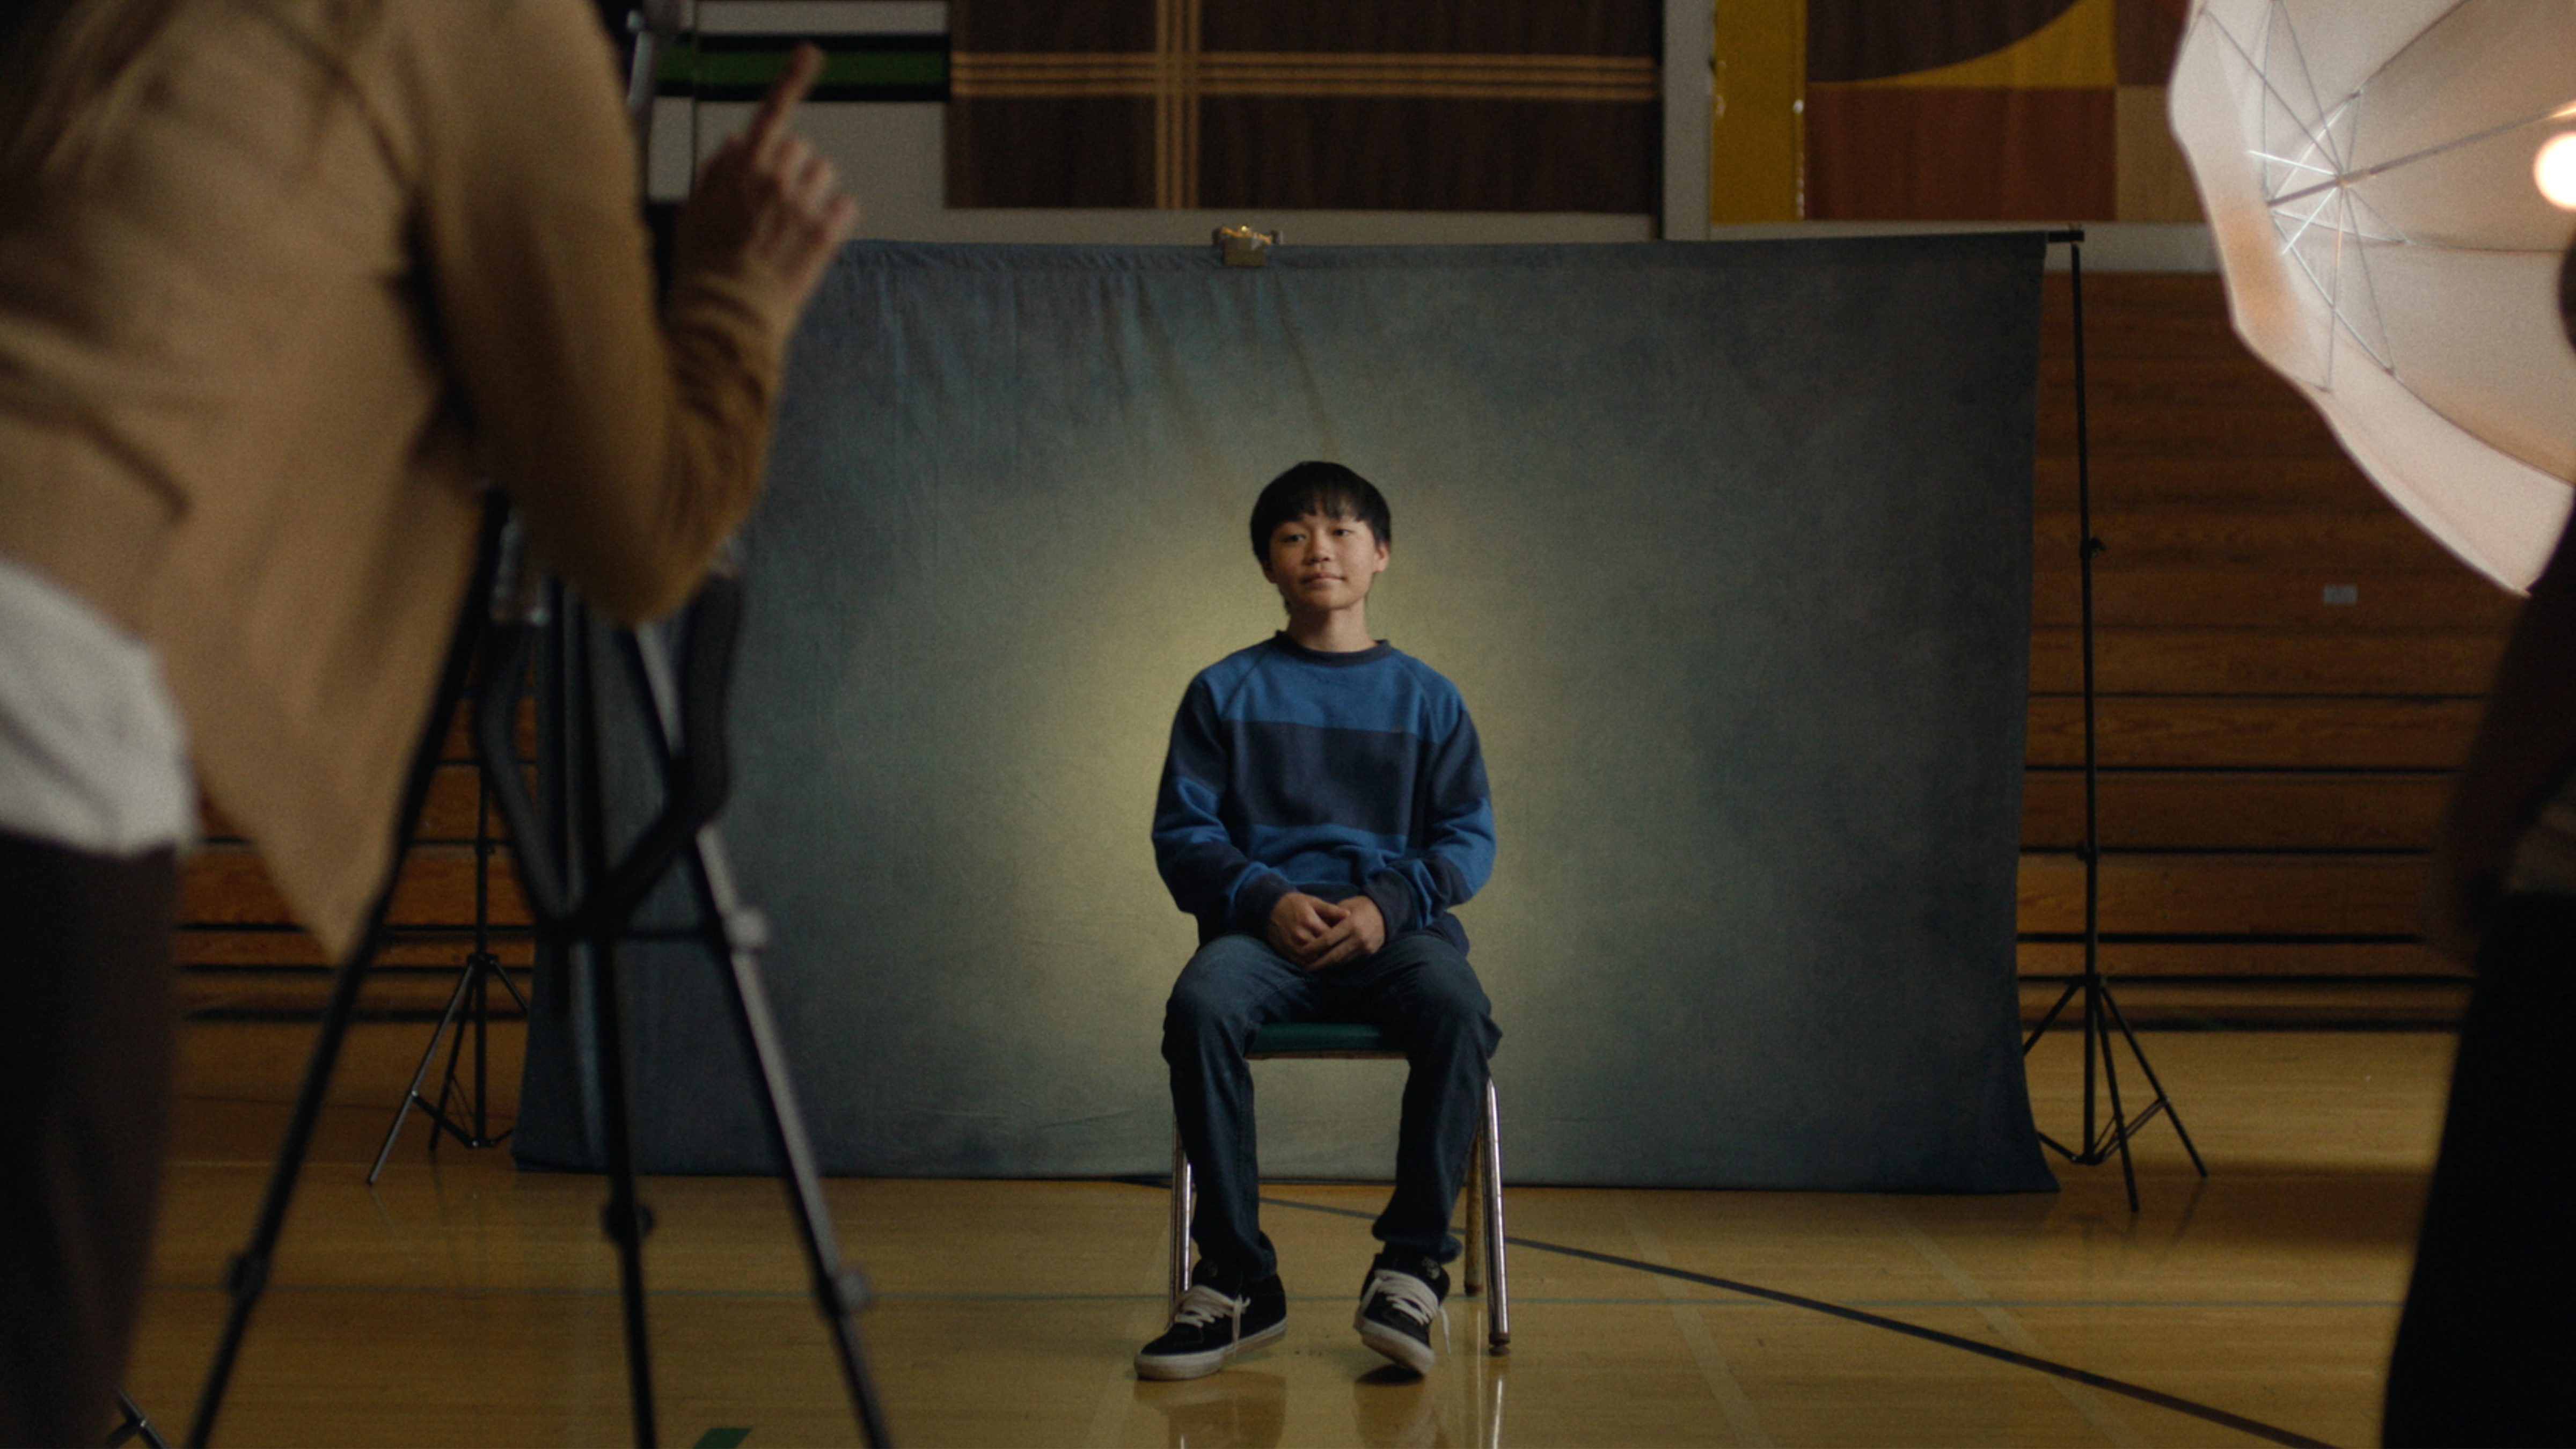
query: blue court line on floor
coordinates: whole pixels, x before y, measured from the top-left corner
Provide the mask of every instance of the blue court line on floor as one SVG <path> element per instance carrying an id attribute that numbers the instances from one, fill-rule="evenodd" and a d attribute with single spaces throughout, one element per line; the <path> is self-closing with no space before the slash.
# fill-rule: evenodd
<path id="1" fill-rule="evenodd" d="M 2214 1407 L 2076 1367 L 1844 1305 L 1733 1280 L 1576 1247 L 1505 1234 L 1507 1244 L 1696 1283 L 1753 1298 L 1801 1308 L 1934 1343 L 2047 1374 L 2178 1412 L 2292 1449 L 2333 1449 L 2323 1442 Z M 1371 1221 L 1377 1213 L 1262 1196 L 1260 1203 Z M 1168 1192 L 1169 1184 L 1122 1178 Z"/>

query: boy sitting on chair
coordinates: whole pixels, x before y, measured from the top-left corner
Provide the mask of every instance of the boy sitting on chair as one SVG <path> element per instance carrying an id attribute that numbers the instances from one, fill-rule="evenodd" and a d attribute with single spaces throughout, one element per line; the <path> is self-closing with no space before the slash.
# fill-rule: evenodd
<path id="1" fill-rule="evenodd" d="M 1443 676 L 1367 633 L 1366 597 L 1389 561 L 1390 513 L 1377 488 L 1338 463 L 1302 462 L 1266 487 L 1251 516 L 1251 548 L 1288 610 L 1286 629 L 1205 669 L 1190 683 L 1174 723 L 1152 830 L 1159 869 L 1179 907 L 1198 920 L 1201 944 L 1174 984 L 1162 1035 L 1181 1138 L 1200 1185 L 1192 1233 L 1200 1257 L 1168 1330 L 1136 1355 L 1140 1378 L 1184 1380 L 1214 1372 L 1240 1351 L 1283 1334 L 1286 1302 L 1271 1242 L 1259 1228 L 1249 1041 L 1268 1022 L 1363 1021 L 1390 1033 L 1408 1055 L 1393 1196 L 1372 1230 L 1383 1245 L 1365 1280 L 1355 1326 L 1367 1346 L 1420 1373 L 1435 1361 L 1429 1337 L 1461 1245 L 1448 1231 L 1482 1109 L 1488 1059 L 1500 1037 L 1451 912 L 1487 880 L 1494 858 L 1493 822 L 1478 739 L 1458 692 Z"/>

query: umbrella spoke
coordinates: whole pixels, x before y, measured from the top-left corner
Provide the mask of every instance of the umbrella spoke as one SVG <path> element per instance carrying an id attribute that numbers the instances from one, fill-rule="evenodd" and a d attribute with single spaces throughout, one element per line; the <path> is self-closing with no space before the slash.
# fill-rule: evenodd
<path id="1" fill-rule="evenodd" d="M 2267 90 L 2280 94 L 2272 79 L 2279 72 L 2274 63 L 2273 52 L 2276 46 L 2285 47 L 2288 53 L 2287 64 L 2295 68 L 2298 80 L 2306 92 L 2305 114 L 2322 116 L 2324 109 L 2285 5 L 2279 0 L 2273 0 L 2269 13 L 2262 61 L 2257 68 Z M 2283 105 L 2295 115 L 2301 111 L 2297 101 L 2282 94 Z"/>
<path id="2" fill-rule="evenodd" d="M 2301 118 L 2301 106 L 2275 80 L 2264 60 L 2256 58 L 2228 28 L 2213 17 L 2210 28 L 2227 43 L 2267 97 L 2277 104 L 2281 116 L 2306 144 L 2307 153 L 2326 151 L 2332 161 L 2331 151 L 2319 131 Z M 2313 83 L 2305 85 L 2309 95 L 2307 109 L 2311 114 L 2322 109 L 2315 101 Z M 2263 119 L 2270 120 L 2274 112 L 2266 106 Z M 2300 76 L 2304 84 L 2306 78 L 2303 64 Z M 2268 132 L 2262 140 L 2269 145 Z M 2329 168 L 2309 168 L 2324 171 Z"/>
<path id="3" fill-rule="evenodd" d="M 2315 225 L 2319 218 L 2332 208 L 2334 197 L 2330 194 L 2323 198 L 2303 217 L 2294 218 L 2299 222 L 2295 229 L 2283 230 L 2284 251 L 2290 251 L 2296 249 Z M 2276 226 L 2280 225 L 2282 208 L 2275 208 Z"/>
<path id="4" fill-rule="evenodd" d="M 2333 168 L 2298 159 L 2255 149 L 2249 153 L 2258 159 L 2297 169 L 2330 176 L 2335 174 Z"/>
<path id="5" fill-rule="evenodd" d="M 2278 198 L 2281 203 L 2297 200 L 2316 191 L 2355 183 L 2520 129 L 2576 116 L 2576 106 L 2562 105 L 2542 113 L 2499 124 L 2468 135 L 2432 145 L 2393 159 L 2339 175 L 2329 180 Z"/>

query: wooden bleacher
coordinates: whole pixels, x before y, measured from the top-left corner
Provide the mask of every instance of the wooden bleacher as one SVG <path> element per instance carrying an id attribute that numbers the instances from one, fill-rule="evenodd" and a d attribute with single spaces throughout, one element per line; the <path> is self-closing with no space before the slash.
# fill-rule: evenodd
<path id="1" fill-rule="evenodd" d="M 2108 546 L 2095 565 L 2103 904 L 2104 967 L 2127 979 L 2120 996 L 2139 1018 L 2255 1022 L 2439 1022 L 2456 1018 L 2466 973 L 2414 943 L 2414 911 L 2426 847 L 2453 768 L 2464 750 L 2517 601 L 2459 564 L 2397 512 L 2342 454 L 2318 416 L 2233 337 L 2216 276 L 2093 274 L 2085 283 L 2093 531 Z M 2037 490 L 2034 626 L 2020 905 L 2024 972 L 2075 970 L 2082 915 L 2082 755 L 2073 374 L 2068 279 L 2052 273 L 2046 295 Z M 2330 585 L 2354 590 L 2350 604 L 2326 602 Z"/>

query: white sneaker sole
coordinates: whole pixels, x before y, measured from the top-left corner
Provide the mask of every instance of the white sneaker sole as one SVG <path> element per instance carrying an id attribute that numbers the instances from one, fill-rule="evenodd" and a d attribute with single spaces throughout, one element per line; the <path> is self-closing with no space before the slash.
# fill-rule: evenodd
<path id="1" fill-rule="evenodd" d="M 1139 1379 L 1157 1381 L 1173 1381 L 1193 1379 L 1214 1373 L 1239 1353 L 1277 1339 L 1285 1334 L 1285 1318 L 1266 1329 L 1226 1346 L 1191 1354 L 1150 1357 L 1140 1351 L 1133 1362 Z"/>
<path id="2" fill-rule="evenodd" d="M 1363 1344 L 1418 1374 L 1428 1374 L 1436 1363 L 1436 1352 L 1426 1343 L 1417 1341 L 1401 1331 L 1369 1320 L 1363 1311 L 1355 1313 L 1354 1324 Z"/>

